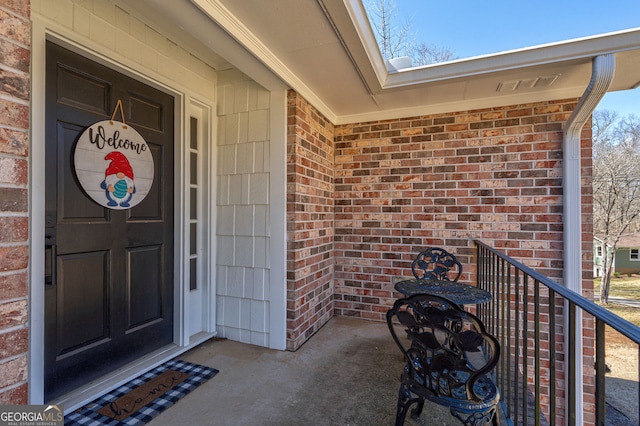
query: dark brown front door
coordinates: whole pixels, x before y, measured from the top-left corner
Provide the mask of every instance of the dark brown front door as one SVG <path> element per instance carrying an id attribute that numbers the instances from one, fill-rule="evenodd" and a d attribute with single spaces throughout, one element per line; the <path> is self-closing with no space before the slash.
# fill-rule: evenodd
<path id="1" fill-rule="evenodd" d="M 45 172 L 46 215 L 45 268 L 45 399 L 49 401 L 104 375 L 173 341 L 173 97 L 167 94 L 52 43 L 47 43 L 46 95 L 46 149 Z M 153 156 L 155 176 L 149 193 L 141 203 L 128 210 L 112 210 L 95 203 L 81 188 L 74 171 L 74 146 L 83 131 L 96 122 L 110 119 L 119 99 L 122 103 L 125 122 L 143 136 Z M 122 122 L 119 112 L 115 118 Z"/>

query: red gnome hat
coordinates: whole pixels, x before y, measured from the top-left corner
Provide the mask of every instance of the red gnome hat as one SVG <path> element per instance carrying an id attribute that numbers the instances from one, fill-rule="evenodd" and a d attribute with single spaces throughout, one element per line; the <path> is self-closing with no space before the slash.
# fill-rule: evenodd
<path id="1" fill-rule="evenodd" d="M 114 174 L 121 172 L 126 176 L 133 180 L 134 178 L 134 174 L 131 166 L 128 160 L 125 155 L 120 152 L 115 151 L 110 153 L 105 156 L 105 160 L 111 160 L 111 161 L 105 172 L 105 177 Z"/>

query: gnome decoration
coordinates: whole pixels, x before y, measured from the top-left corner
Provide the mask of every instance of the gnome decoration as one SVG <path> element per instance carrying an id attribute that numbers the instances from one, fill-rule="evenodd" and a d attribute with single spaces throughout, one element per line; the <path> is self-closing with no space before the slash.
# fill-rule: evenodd
<path id="1" fill-rule="evenodd" d="M 145 199 L 152 187 L 154 179 L 154 162 L 150 147 L 141 135 L 130 126 L 118 121 L 106 120 L 95 123 L 87 128 L 79 137 L 74 151 L 74 168 L 79 183 L 86 194 L 94 201 L 104 207 L 115 210 L 123 210 L 132 208 Z"/>
<path id="2" fill-rule="evenodd" d="M 108 201 L 107 206 L 112 206 L 130 207 L 129 202 L 135 192 L 134 178 L 134 174 L 130 164 L 126 156 L 119 151 L 113 151 L 105 156 L 105 160 L 111 161 L 105 171 L 105 178 L 101 184 L 101 188 L 105 190 L 105 194 Z"/>

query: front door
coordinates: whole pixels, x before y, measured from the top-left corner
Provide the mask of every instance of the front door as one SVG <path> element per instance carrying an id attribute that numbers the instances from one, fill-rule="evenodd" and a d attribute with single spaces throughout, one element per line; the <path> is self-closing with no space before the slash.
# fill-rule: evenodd
<path id="1" fill-rule="evenodd" d="M 173 341 L 173 163 L 174 109 L 172 96 L 54 44 L 47 43 L 46 91 L 45 232 L 45 400 L 49 401 L 104 375 Z M 104 207 L 92 200 L 82 188 L 74 169 L 74 149 L 80 135 L 93 123 L 111 119 L 116 110 L 115 120 L 124 121 L 144 138 L 152 154 L 155 174 L 146 198 L 132 208 L 116 210 Z M 122 102 L 124 118 L 115 106 Z"/>

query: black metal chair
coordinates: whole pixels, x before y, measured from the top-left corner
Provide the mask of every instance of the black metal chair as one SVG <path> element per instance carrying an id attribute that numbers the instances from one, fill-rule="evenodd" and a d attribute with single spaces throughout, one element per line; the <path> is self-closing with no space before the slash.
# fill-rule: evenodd
<path id="1" fill-rule="evenodd" d="M 401 379 L 397 405 L 396 426 L 403 425 L 409 408 L 416 402 L 417 406 L 412 412 L 412 418 L 417 419 L 423 409 L 425 400 L 449 407 L 452 414 L 466 425 L 483 425 L 497 422 L 496 408 L 500 398 L 499 390 L 491 377 L 491 372 L 499 360 L 500 348 L 498 341 L 486 331 L 481 321 L 471 313 L 465 311 L 452 302 L 442 297 L 423 294 L 397 300 L 387 314 L 387 324 L 394 340 L 404 355 L 406 363 Z M 402 327 L 406 332 L 406 338 L 399 338 L 397 332 Z"/>
<path id="2" fill-rule="evenodd" d="M 411 266 L 413 274 L 416 279 L 425 279 L 444 280 L 457 282 L 462 273 L 462 265 L 454 255 L 441 248 L 434 247 L 420 252 L 413 261 Z"/>

